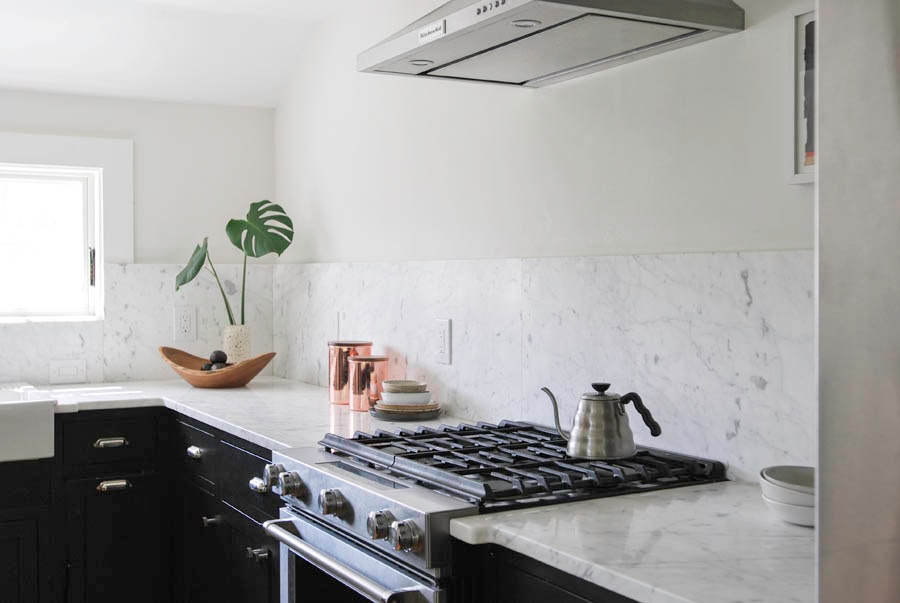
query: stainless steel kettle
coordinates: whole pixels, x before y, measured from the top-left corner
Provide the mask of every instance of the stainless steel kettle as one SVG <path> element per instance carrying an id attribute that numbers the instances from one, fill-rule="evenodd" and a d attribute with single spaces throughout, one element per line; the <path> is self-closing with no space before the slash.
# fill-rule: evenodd
<path id="1" fill-rule="evenodd" d="M 627 458 L 636 455 L 636 448 L 624 405 L 631 402 L 641 415 L 645 424 L 649 427 L 651 435 L 655 437 L 661 435 L 661 429 L 637 393 L 629 393 L 623 396 L 612 393 L 606 393 L 611 384 L 593 382 L 592 386 L 595 391 L 583 394 L 577 409 L 571 434 L 567 435 L 560 426 L 558 404 L 554 395 L 547 387 L 541 388 L 549 397 L 553 406 L 556 427 L 561 436 L 568 441 L 567 452 L 570 457 L 596 460 L 605 459 L 609 460 Z"/>

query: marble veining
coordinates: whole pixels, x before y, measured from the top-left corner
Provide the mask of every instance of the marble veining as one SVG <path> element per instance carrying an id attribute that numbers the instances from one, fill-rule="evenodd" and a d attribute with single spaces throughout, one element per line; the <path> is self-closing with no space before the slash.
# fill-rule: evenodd
<path id="1" fill-rule="evenodd" d="M 451 521 L 451 535 L 471 544 L 496 543 L 643 603 L 806 603 L 814 601 L 815 539 L 813 530 L 780 522 L 765 508 L 756 485 L 734 482 L 721 483 L 463 518 Z"/>
<path id="2" fill-rule="evenodd" d="M 816 417 L 813 335 L 813 253 L 807 251 L 430 262 L 276 265 L 274 279 L 275 371 L 277 375 L 324 385 L 327 379 L 326 342 L 339 337 L 373 339 L 376 351 L 391 355 L 391 377 L 423 378 L 452 413 L 491 421 L 512 418 L 552 424 L 551 406 L 538 390 L 546 384 L 555 391 L 563 404 L 562 420 L 569 423 L 579 395 L 594 381 L 610 381 L 615 392 L 638 391 L 664 428 L 662 438 L 651 439 L 635 413 L 630 417 L 638 442 L 726 461 L 731 476 L 752 481 L 761 466 L 785 463 L 813 464 Z M 434 359 L 435 317 L 453 319 L 453 365 L 439 365 Z"/>

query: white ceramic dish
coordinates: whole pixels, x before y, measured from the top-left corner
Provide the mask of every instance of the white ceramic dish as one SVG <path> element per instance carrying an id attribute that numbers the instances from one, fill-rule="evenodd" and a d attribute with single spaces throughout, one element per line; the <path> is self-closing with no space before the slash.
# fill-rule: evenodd
<path id="1" fill-rule="evenodd" d="M 385 403 L 392 405 L 421 405 L 431 402 L 431 393 L 427 391 L 423 392 L 409 393 L 401 393 L 384 391 L 381 396 Z"/>
<path id="2" fill-rule="evenodd" d="M 792 505 L 774 501 L 764 496 L 763 500 L 776 517 L 788 523 L 808 527 L 814 527 L 815 523 L 815 507 Z"/>
<path id="3" fill-rule="evenodd" d="M 787 488 L 769 481 L 761 475 L 759 479 L 762 495 L 772 501 L 786 504 L 811 507 L 815 505 L 815 498 L 814 494 L 799 491 L 791 488 Z"/>
<path id="4" fill-rule="evenodd" d="M 814 495 L 815 489 L 815 471 L 813 467 L 803 466 L 773 466 L 765 468 L 760 472 L 761 478 L 771 483 L 781 487 L 812 495 Z"/>
<path id="5" fill-rule="evenodd" d="M 425 382 L 413 380 L 404 380 L 397 379 L 393 380 L 386 380 L 382 382 L 384 391 L 394 393 L 419 393 L 427 391 L 427 385 Z"/>

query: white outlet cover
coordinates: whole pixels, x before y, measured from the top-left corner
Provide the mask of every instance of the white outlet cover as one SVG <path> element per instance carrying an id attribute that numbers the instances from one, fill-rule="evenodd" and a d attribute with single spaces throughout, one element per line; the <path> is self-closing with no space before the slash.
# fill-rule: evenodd
<path id="1" fill-rule="evenodd" d="M 173 312 L 173 337 L 175 341 L 195 341 L 197 338 L 197 311 L 196 306 L 176 306 Z"/>
<path id="2" fill-rule="evenodd" d="M 452 365 L 452 323 L 451 319 L 436 319 L 437 327 L 435 346 L 435 359 L 439 364 Z"/>
<path id="3" fill-rule="evenodd" d="M 85 383 L 87 379 L 86 374 L 86 361 L 82 358 L 77 359 L 63 359 L 51 360 L 49 363 L 49 384 L 62 384 Z"/>

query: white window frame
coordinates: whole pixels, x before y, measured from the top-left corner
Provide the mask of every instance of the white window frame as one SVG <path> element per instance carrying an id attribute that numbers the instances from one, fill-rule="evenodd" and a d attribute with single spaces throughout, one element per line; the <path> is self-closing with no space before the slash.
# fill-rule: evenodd
<path id="1" fill-rule="evenodd" d="M 0 132 L 0 164 L 10 164 L 18 166 L 31 166 L 35 169 L 70 170 L 75 173 L 100 175 L 94 194 L 100 197 L 93 221 L 95 248 L 95 286 L 93 290 L 92 311 L 89 315 L 69 316 L 0 316 L 0 323 L 65 321 L 69 322 L 102 320 L 104 316 L 104 295 L 103 276 L 105 263 L 129 264 L 134 262 L 133 189 L 133 141 L 125 139 L 94 138 L 5 132 Z M 102 240 L 97 241 L 97 232 Z"/>
<path id="2" fill-rule="evenodd" d="M 21 314 L 0 314 L 0 322 L 97 320 L 103 318 L 103 284 L 104 280 L 103 259 L 103 246 L 99 240 L 102 230 L 102 192 L 103 172 L 102 168 L 76 168 L 65 166 L 44 166 L 0 163 L 0 178 L 47 181 L 52 180 L 80 181 L 83 192 L 83 221 L 85 244 L 83 251 L 83 267 L 89 280 L 85 298 L 86 306 L 79 311 L 72 313 L 53 312 L 45 314 L 27 311 Z M 90 282 L 90 272 L 93 272 L 93 282 Z"/>

